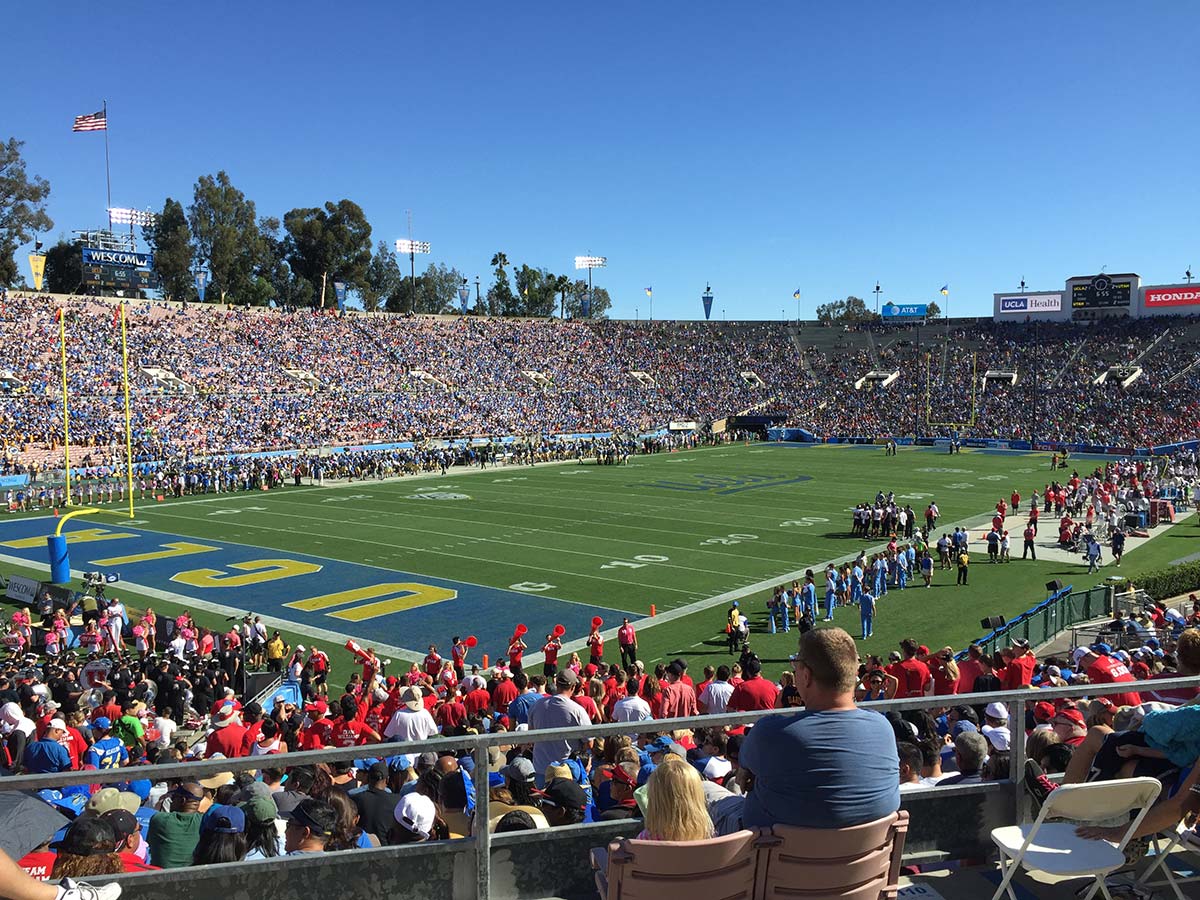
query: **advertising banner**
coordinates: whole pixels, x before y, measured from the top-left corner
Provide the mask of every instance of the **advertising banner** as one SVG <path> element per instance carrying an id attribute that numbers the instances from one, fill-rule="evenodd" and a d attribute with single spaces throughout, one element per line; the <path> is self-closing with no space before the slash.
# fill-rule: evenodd
<path id="1" fill-rule="evenodd" d="M 1022 295 L 1000 296 L 999 312 L 1004 314 L 1025 314 L 1033 312 L 1058 312 L 1062 310 L 1062 294 L 1048 294 L 1036 296 Z"/>
<path id="2" fill-rule="evenodd" d="M 1144 300 L 1146 308 L 1200 305 L 1200 286 L 1188 286 L 1186 287 L 1146 288 L 1144 294 Z"/>
<path id="3" fill-rule="evenodd" d="M 141 269 L 150 269 L 153 264 L 153 254 L 149 252 L 143 253 L 129 251 L 107 250 L 89 247 L 82 247 L 82 254 L 83 266 L 108 266 L 129 267 Z"/>
<path id="4" fill-rule="evenodd" d="M 886 318 L 897 317 L 902 317 L 925 318 L 927 315 L 928 304 L 897 304 L 890 302 L 882 306 L 882 316 Z"/>
<path id="5" fill-rule="evenodd" d="M 20 603 L 32 605 L 37 597 L 40 583 L 35 580 L 19 575 L 9 576 L 5 595 L 7 599 L 13 600 Z"/>
<path id="6" fill-rule="evenodd" d="M 34 289 L 40 291 L 42 288 L 45 266 L 46 256 L 39 254 L 31 254 L 28 258 L 34 284 Z"/>

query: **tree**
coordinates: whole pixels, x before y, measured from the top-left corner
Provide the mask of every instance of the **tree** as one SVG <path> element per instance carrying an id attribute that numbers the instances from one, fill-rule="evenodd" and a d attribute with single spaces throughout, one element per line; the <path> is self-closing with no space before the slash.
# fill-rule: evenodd
<path id="1" fill-rule="evenodd" d="M 400 307 L 393 304 L 393 299 L 399 292 L 403 278 L 393 248 L 385 241 L 380 240 L 367 267 L 363 284 L 360 288 L 364 309 L 371 311 L 383 306 L 393 311 L 399 311 Z"/>
<path id="2" fill-rule="evenodd" d="M 78 244 L 61 240 L 47 250 L 43 285 L 46 292 L 71 294 L 79 292 L 83 282 L 82 259 L 81 249 Z"/>
<path id="3" fill-rule="evenodd" d="M 534 317 L 547 317 L 553 315 L 556 305 L 556 293 L 557 277 L 544 268 L 536 269 L 523 264 L 514 274 L 517 290 L 517 307 L 520 315 Z"/>
<path id="4" fill-rule="evenodd" d="M 588 291 L 588 281 L 579 278 L 573 282 L 568 292 L 566 300 L 566 311 L 569 318 L 585 318 L 583 314 L 583 300 Z M 592 302 L 587 318 L 605 318 L 607 311 L 611 305 L 611 299 L 606 289 L 599 287 L 594 287 L 592 293 Z"/>
<path id="5" fill-rule="evenodd" d="M 229 295 L 242 300 L 241 294 L 251 294 L 265 256 L 266 247 L 256 219 L 254 203 L 246 199 L 243 193 L 232 185 L 227 174 L 222 170 L 215 176 L 201 176 L 194 187 L 194 197 L 188 216 L 198 261 L 208 266 L 211 282 L 210 293 L 214 293 L 223 303 Z"/>
<path id="6" fill-rule="evenodd" d="M 572 288 L 573 282 L 570 276 L 563 274 L 555 277 L 554 289 L 559 298 L 559 307 L 560 316 L 565 318 L 566 314 L 566 304 L 567 298 Z"/>
<path id="7" fill-rule="evenodd" d="M 15 284 L 19 276 L 19 268 L 14 257 L 18 247 L 32 240 L 37 233 L 53 229 L 53 222 L 45 212 L 45 202 L 50 192 L 50 185 L 46 180 L 36 176 L 30 180 L 20 151 L 23 143 L 14 138 L 0 144 L 0 286 Z"/>
<path id="8" fill-rule="evenodd" d="M 941 314 L 942 314 L 940 308 L 936 302 L 930 302 L 927 307 L 926 318 L 930 320 L 940 318 Z"/>
<path id="9" fill-rule="evenodd" d="M 155 225 L 143 228 L 143 236 L 154 255 L 153 269 L 158 276 L 164 296 L 168 299 L 184 301 L 195 294 L 192 266 L 192 253 L 191 238 L 186 216 L 181 203 L 168 197 Z"/>
<path id="10" fill-rule="evenodd" d="M 509 283 L 507 274 L 505 270 L 509 263 L 506 254 L 501 251 L 493 255 L 491 263 L 495 268 L 495 281 L 488 291 L 487 300 L 488 315 L 495 316 L 513 315 L 516 307 L 516 298 Z"/>
<path id="11" fill-rule="evenodd" d="M 288 235 L 286 257 L 294 275 L 310 282 L 319 299 L 323 285 L 326 298 L 333 295 L 332 281 L 340 281 L 360 289 L 365 285 L 367 270 L 371 262 L 371 228 L 361 208 L 351 200 L 343 199 L 336 203 L 326 202 L 323 208 L 297 208 L 285 214 L 282 224 Z"/>
<path id="12" fill-rule="evenodd" d="M 417 312 L 446 314 L 456 312 L 458 302 L 457 293 L 464 280 L 464 276 L 456 269 L 450 268 L 443 264 L 431 264 L 418 279 L 417 304 L 415 308 Z"/>
<path id="13" fill-rule="evenodd" d="M 817 315 L 818 321 L 830 323 L 847 324 L 854 324 L 877 320 L 881 317 L 869 310 L 866 303 L 861 299 L 852 295 L 843 300 L 833 301 L 817 306 Z"/>

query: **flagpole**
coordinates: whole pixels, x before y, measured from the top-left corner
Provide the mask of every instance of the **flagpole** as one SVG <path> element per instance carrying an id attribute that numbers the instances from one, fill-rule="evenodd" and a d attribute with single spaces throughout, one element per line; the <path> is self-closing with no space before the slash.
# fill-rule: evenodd
<path id="1" fill-rule="evenodd" d="M 107 196 L 107 204 L 106 211 L 112 207 L 111 198 L 111 185 L 110 162 L 107 112 L 106 99 L 103 102 L 103 108 L 105 124 L 104 130 L 105 136 L 106 178 Z"/>
<path id="2" fill-rule="evenodd" d="M 134 519 L 134 494 L 132 459 L 131 419 L 130 400 L 129 373 L 127 342 L 127 323 L 126 308 L 124 303 L 119 303 L 119 309 L 121 320 L 121 338 L 122 346 L 124 402 L 126 441 L 126 472 L 129 503 L 129 517 Z"/>
<path id="3" fill-rule="evenodd" d="M 64 441 L 64 464 L 66 499 L 65 497 L 65 506 L 71 506 L 71 473 L 70 469 L 68 391 L 67 362 L 65 336 L 65 307 L 60 307 L 57 311 L 60 339 L 63 415 Z"/>

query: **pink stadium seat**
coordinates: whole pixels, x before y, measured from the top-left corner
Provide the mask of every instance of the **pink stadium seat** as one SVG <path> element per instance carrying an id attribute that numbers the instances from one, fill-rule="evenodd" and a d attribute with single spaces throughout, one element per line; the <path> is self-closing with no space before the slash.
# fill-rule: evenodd
<path id="1" fill-rule="evenodd" d="M 763 833 L 756 843 L 759 848 L 758 884 L 755 893 L 756 900 L 777 900 L 801 898 L 839 900 L 890 900 L 897 895 L 899 874 L 909 814 L 902 810 L 883 819 L 845 829 L 814 829 L 778 825 Z"/>
<path id="2" fill-rule="evenodd" d="M 607 852 L 593 850 L 593 864 L 598 866 L 596 879 L 602 900 L 667 900 L 672 897 L 690 900 L 750 900 L 754 897 L 758 852 L 755 845 L 757 834 L 744 829 L 734 834 L 705 841 L 687 842 L 664 842 L 623 839 L 609 844 Z"/>

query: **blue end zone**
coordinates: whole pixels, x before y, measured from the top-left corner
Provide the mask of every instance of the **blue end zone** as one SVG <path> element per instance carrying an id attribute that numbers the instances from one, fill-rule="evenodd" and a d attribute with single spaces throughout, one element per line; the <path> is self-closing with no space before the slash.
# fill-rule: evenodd
<path id="1" fill-rule="evenodd" d="M 566 628 L 566 641 L 587 636 L 593 616 L 600 615 L 608 628 L 619 624 L 621 615 L 636 621 L 638 615 L 516 591 L 500 589 L 286 551 L 150 531 L 105 520 L 74 520 L 65 527 L 72 569 L 120 572 L 121 580 L 109 593 L 118 595 L 123 582 L 134 592 L 140 586 L 174 594 L 182 604 L 194 599 L 234 612 L 251 612 L 320 631 L 359 637 L 365 643 L 384 644 L 422 656 L 430 643 L 446 649 L 452 636 L 474 634 L 480 642 L 472 658 L 484 651 L 495 658 L 504 654 L 516 623 L 525 623 L 531 652 L 540 649 L 544 635 L 559 623 Z M 36 518 L 0 523 L 0 554 L 45 566 L 47 559 L 46 537 L 57 525 L 56 518 Z"/>

